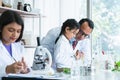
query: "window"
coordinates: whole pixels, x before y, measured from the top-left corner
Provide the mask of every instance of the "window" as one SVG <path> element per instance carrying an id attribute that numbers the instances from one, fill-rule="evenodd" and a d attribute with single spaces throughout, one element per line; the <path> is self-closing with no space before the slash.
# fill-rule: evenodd
<path id="1" fill-rule="evenodd" d="M 102 54 L 102 52 L 103 50 L 105 54 L 112 54 L 119 55 L 120 53 L 120 27 L 119 28 L 120 22 L 120 2 L 117 0 L 99 0 L 95 1 L 97 0 L 92 0 L 92 20 L 94 21 L 95 25 L 95 27 L 92 34 L 92 41 L 93 53 L 97 53 Z"/>

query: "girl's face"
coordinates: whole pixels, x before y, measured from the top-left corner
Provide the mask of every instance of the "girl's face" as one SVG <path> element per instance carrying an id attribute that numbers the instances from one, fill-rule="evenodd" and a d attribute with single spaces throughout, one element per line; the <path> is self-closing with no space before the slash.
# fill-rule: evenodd
<path id="1" fill-rule="evenodd" d="M 65 31 L 65 35 L 68 40 L 69 40 L 74 37 L 76 36 L 76 35 L 79 31 L 79 29 L 74 29 L 70 30 L 68 26 Z"/>
<path id="2" fill-rule="evenodd" d="M 2 40 L 3 44 L 9 45 L 11 43 L 15 42 L 19 37 L 21 33 L 22 26 L 16 23 L 17 22 L 12 22 L 14 23 L 11 23 L 7 25 L 4 26 L 2 33 Z"/>

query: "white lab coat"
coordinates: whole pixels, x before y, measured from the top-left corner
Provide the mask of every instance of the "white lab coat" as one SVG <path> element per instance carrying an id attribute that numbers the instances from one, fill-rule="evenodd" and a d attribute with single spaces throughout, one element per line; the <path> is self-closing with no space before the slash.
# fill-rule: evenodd
<path id="1" fill-rule="evenodd" d="M 5 69 L 6 71 L 6 66 L 11 64 L 15 62 L 16 59 L 17 61 L 21 61 L 21 59 L 23 56 L 24 50 L 24 46 L 22 46 L 20 42 L 14 43 L 12 43 L 12 53 L 13 57 L 11 57 L 7 50 L 4 46 L 2 42 L 1 41 L 0 39 L 0 78 L 5 75 L 6 75 Z M 15 59 L 14 61 L 13 56 Z"/>
<path id="2" fill-rule="evenodd" d="M 61 27 L 54 27 L 56 28 L 52 28 L 52 29 L 48 31 L 47 35 L 41 40 L 41 46 L 42 46 L 48 49 L 50 52 L 52 56 L 53 57 L 54 57 L 53 53 L 54 55 L 54 47 L 56 38 L 58 37 L 61 30 Z"/>
<path id="3" fill-rule="evenodd" d="M 54 51 L 54 55 L 55 63 L 57 68 L 62 68 L 66 67 L 67 68 L 71 68 L 73 60 L 74 60 L 73 55 L 74 55 L 72 46 L 67 38 L 63 35 L 62 34 L 55 45 Z"/>
<path id="4" fill-rule="evenodd" d="M 57 27 L 50 29 L 47 33 L 45 37 L 44 36 L 40 43 L 41 45 L 42 46 L 46 48 L 50 51 L 52 58 L 52 64 L 53 62 L 52 67 L 53 68 L 55 68 L 54 59 L 54 51 L 55 41 L 59 35 L 61 30 L 61 27 Z"/>
<path id="5" fill-rule="evenodd" d="M 92 60 L 92 56 L 91 56 L 90 39 L 89 38 L 87 38 L 83 40 L 78 41 L 78 44 L 76 46 L 74 51 L 75 54 L 76 50 L 79 50 L 79 51 L 84 53 L 84 58 L 83 58 L 83 61 L 80 60 L 80 64 L 85 65 L 85 66 L 90 66 L 91 63 L 91 60 Z M 81 63 L 82 62 L 82 63 Z"/>

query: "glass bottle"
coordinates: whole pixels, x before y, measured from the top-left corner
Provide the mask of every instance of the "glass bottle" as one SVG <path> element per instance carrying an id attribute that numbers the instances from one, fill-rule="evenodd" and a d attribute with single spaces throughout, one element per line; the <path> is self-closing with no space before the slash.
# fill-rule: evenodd
<path id="1" fill-rule="evenodd" d="M 79 62 L 75 59 L 73 57 L 73 60 L 71 68 L 71 79 L 74 80 L 79 80 L 80 78 L 80 73 L 79 66 Z"/>
<path id="2" fill-rule="evenodd" d="M 22 2 L 18 2 L 17 9 L 19 10 L 23 10 L 23 7 Z"/>

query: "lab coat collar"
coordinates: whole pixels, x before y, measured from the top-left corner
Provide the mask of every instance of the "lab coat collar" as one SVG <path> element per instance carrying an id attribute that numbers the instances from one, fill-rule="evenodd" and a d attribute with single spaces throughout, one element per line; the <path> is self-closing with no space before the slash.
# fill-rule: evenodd
<path id="1" fill-rule="evenodd" d="M 70 41 L 69 40 L 70 44 L 74 44 L 73 43 L 76 39 L 73 37 Z"/>
<path id="2" fill-rule="evenodd" d="M 4 46 L 1 40 L 0 41 L 0 47 L 6 54 L 6 55 L 10 56 L 10 55 Z"/>
<path id="3" fill-rule="evenodd" d="M 4 48 L 5 53 L 9 56 L 10 56 L 9 52 L 7 51 L 3 44 L 1 40 L 0 41 L 0 46 L 3 50 Z M 15 51 L 14 47 L 12 47 L 12 56 L 14 56 L 13 52 L 15 52 Z M 11 46 L 13 46 L 15 45 L 12 44 L 11 42 Z"/>
<path id="4" fill-rule="evenodd" d="M 64 36 L 66 35 L 61 35 L 61 38 L 62 36 L 65 41 L 69 41 L 70 44 L 74 43 L 73 42 L 72 38 L 71 40 L 69 40 Z"/>
<path id="5" fill-rule="evenodd" d="M 3 45 L 1 39 L 0 41 L 0 47 Z"/>

